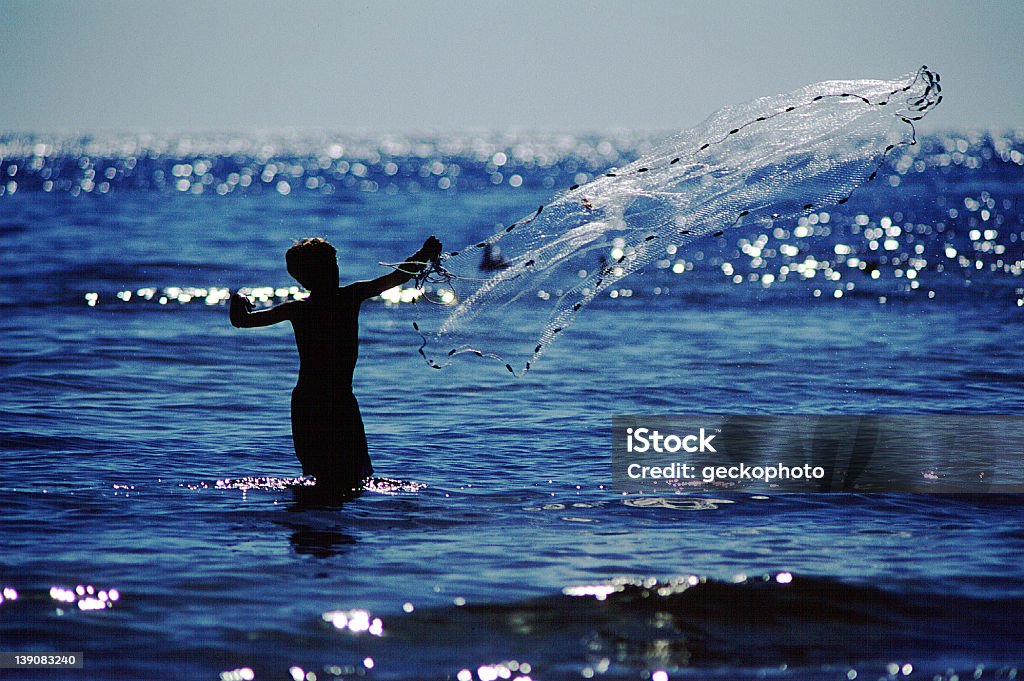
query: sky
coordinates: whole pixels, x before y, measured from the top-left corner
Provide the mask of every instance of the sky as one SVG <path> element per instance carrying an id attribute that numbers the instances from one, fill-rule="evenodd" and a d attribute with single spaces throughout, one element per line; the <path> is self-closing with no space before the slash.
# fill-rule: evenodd
<path id="1" fill-rule="evenodd" d="M 942 75 L 944 103 L 924 121 L 923 129 L 1024 127 L 1024 1 L 844 1 L 631 1 L 403 2 L 196 2 L 0 0 L 0 132 L 133 130 L 231 131 L 321 128 L 339 132 L 483 130 L 676 130 L 694 125 L 719 107 L 829 79 L 894 78 L 927 63 Z"/>

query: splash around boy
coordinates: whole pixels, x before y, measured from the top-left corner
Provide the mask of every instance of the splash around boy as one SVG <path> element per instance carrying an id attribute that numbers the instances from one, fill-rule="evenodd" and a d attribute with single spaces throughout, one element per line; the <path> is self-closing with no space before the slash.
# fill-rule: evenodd
<path id="1" fill-rule="evenodd" d="M 363 424 L 357 401 L 352 391 L 352 378 L 358 355 L 358 316 L 362 302 L 410 280 L 441 254 L 441 242 L 431 235 L 420 249 L 390 273 L 378 278 L 340 286 L 336 250 L 327 240 L 311 237 L 297 242 L 286 253 L 287 272 L 311 294 L 304 300 L 287 302 L 264 310 L 254 311 L 250 300 L 236 292 L 230 298 L 230 322 L 240 328 L 262 327 L 290 320 L 293 328 L 300 361 L 299 376 L 291 398 L 292 433 L 295 451 L 304 475 L 316 477 L 317 486 L 340 490 L 356 488 L 373 473 Z"/>

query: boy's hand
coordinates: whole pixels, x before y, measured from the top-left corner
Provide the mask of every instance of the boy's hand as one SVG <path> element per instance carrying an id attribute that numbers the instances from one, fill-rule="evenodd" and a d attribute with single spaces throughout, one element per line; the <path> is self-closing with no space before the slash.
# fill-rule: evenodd
<path id="1" fill-rule="evenodd" d="M 249 313 L 251 313 L 253 306 L 247 297 L 236 291 L 230 294 L 229 316 L 232 326 L 239 327 L 245 326 Z"/>
<path id="2" fill-rule="evenodd" d="M 231 307 L 234 308 L 240 307 L 247 312 L 251 312 L 253 308 L 252 302 L 244 295 L 236 291 L 231 294 Z"/>
<path id="3" fill-rule="evenodd" d="M 433 235 L 426 239 L 420 251 L 426 261 L 431 261 L 437 259 L 440 255 L 442 248 L 442 243 Z"/>

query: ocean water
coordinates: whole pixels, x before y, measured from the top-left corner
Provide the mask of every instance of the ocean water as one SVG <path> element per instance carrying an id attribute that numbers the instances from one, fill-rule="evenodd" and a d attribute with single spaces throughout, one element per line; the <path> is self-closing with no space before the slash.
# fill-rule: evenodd
<path id="1" fill-rule="evenodd" d="M 225 292 L 237 286 L 269 304 L 300 293 L 284 270 L 283 252 L 296 237 L 325 236 L 339 247 L 343 280 L 376 276 L 435 233 L 451 248 L 481 239 L 533 210 L 559 190 L 638 156 L 658 135 L 234 136 L 127 135 L 83 139 L 11 134 L 0 139 L 0 385 L 0 651 L 82 651 L 85 670 L 0 670 L 0 678 L 97 679 L 669 679 L 1012 679 L 1024 661 L 1024 506 L 1017 495 L 711 493 L 626 497 L 611 490 L 611 424 L 614 414 L 1019 414 L 1024 403 L 1024 130 L 1006 134 L 951 132 L 921 139 L 844 206 L 785 223 L 740 229 L 671 255 L 593 304 L 523 379 L 512 378 L 500 364 L 473 358 L 435 372 L 417 356 L 416 305 L 377 300 L 364 304 L 356 384 L 379 481 L 355 499 L 335 504 L 311 498 L 291 448 L 288 406 L 298 364 L 289 327 L 237 330 L 228 325 Z"/>

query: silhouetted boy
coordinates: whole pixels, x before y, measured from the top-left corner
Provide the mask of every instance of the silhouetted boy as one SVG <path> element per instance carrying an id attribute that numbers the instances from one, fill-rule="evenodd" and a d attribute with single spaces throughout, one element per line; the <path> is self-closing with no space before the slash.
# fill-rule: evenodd
<path id="1" fill-rule="evenodd" d="M 339 287 L 339 274 L 335 248 L 324 239 L 312 238 L 296 242 L 286 253 L 287 270 L 310 294 L 306 300 L 287 302 L 268 309 L 253 312 L 249 299 L 237 292 L 231 296 L 230 319 L 234 327 L 260 327 L 288 320 L 292 323 L 300 360 L 299 378 L 291 398 L 292 430 L 295 452 L 302 465 L 303 474 L 317 477 L 317 486 L 328 485 L 333 488 L 354 488 L 373 473 L 359 407 L 352 391 L 352 378 L 358 354 L 358 314 L 363 301 L 411 279 L 440 254 L 442 244 L 433 235 L 396 270 L 379 278 Z"/>

